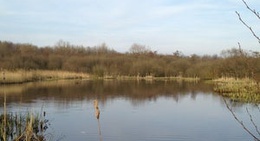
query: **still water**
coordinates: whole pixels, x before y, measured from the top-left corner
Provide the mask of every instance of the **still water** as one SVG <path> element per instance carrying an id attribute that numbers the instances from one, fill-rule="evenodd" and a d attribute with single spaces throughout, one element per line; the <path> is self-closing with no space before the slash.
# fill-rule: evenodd
<path id="1" fill-rule="evenodd" d="M 1 100 L 1 113 L 3 113 L 3 98 L 5 93 L 7 97 L 7 112 L 37 112 L 46 111 L 46 117 L 49 121 L 49 127 L 46 131 L 46 135 L 49 140 L 68 141 L 253 141 L 255 137 L 260 138 L 258 126 L 260 126 L 260 112 L 259 105 L 232 102 L 228 99 L 223 98 L 212 91 L 212 85 L 201 83 L 169 82 L 161 81 L 91 81 L 87 80 L 79 81 L 68 81 L 59 81 L 31 83 L 20 85 L 13 85 L 1 86 L 0 98 Z M 96 119 L 96 109 L 93 104 L 94 100 L 98 100 L 98 107 L 100 114 L 100 118 Z M 251 136 L 246 130 L 250 130 Z"/>

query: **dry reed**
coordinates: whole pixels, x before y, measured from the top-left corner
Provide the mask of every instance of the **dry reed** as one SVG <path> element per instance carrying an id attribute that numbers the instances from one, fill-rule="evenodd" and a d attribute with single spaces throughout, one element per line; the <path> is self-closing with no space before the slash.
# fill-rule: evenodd
<path id="1" fill-rule="evenodd" d="M 0 82 L 0 84 L 6 83 L 7 84 L 21 83 L 39 81 L 48 80 L 67 79 L 82 79 L 89 78 L 89 75 L 85 73 L 80 73 L 64 71 L 46 70 L 28 70 L 30 71 L 24 70 L 17 70 L 15 71 L 3 71 L 1 72 L 5 74 L 5 80 L 1 79 Z"/>

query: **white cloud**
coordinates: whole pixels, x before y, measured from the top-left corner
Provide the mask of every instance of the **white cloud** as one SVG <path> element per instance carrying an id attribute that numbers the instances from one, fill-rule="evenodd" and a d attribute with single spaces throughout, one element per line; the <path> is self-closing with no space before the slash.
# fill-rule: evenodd
<path id="1" fill-rule="evenodd" d="M 181 1 L 173 0 L 107 0 L 77 0 L 73 1 L 69 0 L 25 0 L 21 1 L 13 0 L 0 0 L 0 18 L 1 16 L 0 30 L 5 32 L 0 33 L 1 39 L 11 39 L 20 41 L 25 40 L 36 44 L 45 45 L 51 45 L 59 39 L 64 39 L 76 44 L 76 42 L 94 45 L 104 42 L 115 47 L 116 50 L 122 50 L 123 47 L 127 51 L 130 45 L 135 42 L 144 44 L 154 48 L 158 48 L 166 52 L 178 50 L 182 50 L 182 45 L 184 50 L 193 46 L 194 48 L 204 46 L 202 49 L 206 52 L 208 51 L 207 46 L 225 46 L 225 41 L 228 45 L 233 42 L 237 42 L 239 34 L 252 36 L 238 20 L 234 12 L 236 10 L 247 17 L 251 17 L 244 6 L 242 1 L 228 0 L 229 1 L 199 0 L 195 1 L 191 0 L 185 0 Z M 259 0 L 250 0 L 249 5 L 259 5 Z M 252 20 L 252 25 L 258 25 L 257 20 Z M 233 31 L 238 31 L 243 29 L 243 31 L 238 33 Z"/>

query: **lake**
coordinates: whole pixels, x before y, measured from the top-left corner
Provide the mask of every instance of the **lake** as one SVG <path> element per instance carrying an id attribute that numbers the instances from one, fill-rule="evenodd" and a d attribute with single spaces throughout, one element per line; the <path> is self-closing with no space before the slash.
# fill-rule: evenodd
<path id="1" fill-rule="evenodd" d="M 64 81 L 57 81 L 30 83 L 18 85 L 12 85 L 0 86 L 1 113 L 3 113 L 3 105 L 4 94 L 6 94 L 7 104 L 7 111 L 15 113 L 36 112 L 46 111 L 46 117 L 49 121 L 48 128 L 45 133 L 46 139 L 57 141 L 150 141 L 250 141 L 254 141 L 253 135 L 260 139 L 258 127 L 260 124 L 260 112 L 259 105 L 234 102 L 220 96 L 212 91 L 212 85 L 203 83 L 186 82 L 178 81 L 128 81 L 106 80 L 102 81 L 80 80 L 68 80 Z M 98 120 L 96 115 L 97 107 L 100 113 Z M 94 105 L 94 101 L 99 101 L 96 109 Z M 252 135 L 248 134 L 247 129 Z M 241 126 L 244 125 L 246 129 Z"/>

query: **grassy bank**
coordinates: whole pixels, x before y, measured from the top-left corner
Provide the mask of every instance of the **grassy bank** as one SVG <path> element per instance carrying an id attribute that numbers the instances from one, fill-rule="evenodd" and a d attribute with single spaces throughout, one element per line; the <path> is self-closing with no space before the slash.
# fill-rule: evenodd
<path id="1" fill-rule="evenodd" d="M 163 77 L 145 76 L 125 76 L 115 75 L 117 76 L 106 75 L 102 77 L 94 76 L 96 75 L 91 75 L 84 73 L 79 73 L 66 71 L 62 71 L 42 70 L 32 70 L 26 71 L 28 70 L 23 70 L 9 71 L 3 70 L 2 69 L 1 74 L 0 84 L 16 84 L 29 82 L 42 81 L 51 80 L 72 79 L 107 79 L 128 80 L 140 80 L 151 81 L 155 80 L 170 81 L 179 81 L 192 82 L 196 82 L 200 80 L 200 78 L 196 77 L 183 77 L 179 76 L 173 77 Z"/>
<path id="2" fill-rule="evenodd" d="M 219 93 L 224 96 L 227 97 L 231 98 L 232 100 L 244 102 L 256 103 L 260 103 L 260 84 L 255 81 L 251 79 L 247 78 L 240 79 L 230 78 L 220 78 L 212 81 L 215 83 L 214 91 Z"/>
<path id="3" fill-rule="evenodd" d="M 89 78 L 89 75 L 84 73 L 79 73 L 64 71 L 60 71 L 42 70 L 29 70 L 31 71 L 23 70 L 18 70 L 14 71 L 1 71 L 1 75 L 0 84 L 12 84 L 29 82 L 40 81 L 52 80 L 63 79 L 80 79 Z"/>

